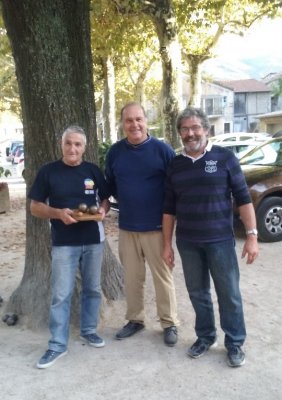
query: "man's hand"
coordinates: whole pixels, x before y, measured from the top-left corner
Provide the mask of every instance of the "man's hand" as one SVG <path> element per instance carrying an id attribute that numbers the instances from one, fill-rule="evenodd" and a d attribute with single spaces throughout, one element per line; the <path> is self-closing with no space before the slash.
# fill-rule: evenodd
<path id="1" fill-rule="evenodd" d="M 257 257 L 259 252 L 258 244 L 256 235 L 248 235 L 245 243 L 243 249 L 242 253 L 241 258 L 245 258 L 246 254 L 247 256 L 247 264 L 252 264 Z"/>
<path id="2" fill-rule="evenodd" d="M 173 269 L 175 265 L 174 262 L 174 251 L 172 247 L 170 246 L 165 246 L 163 252 L 162 257 L 167 266 L 171 269 Z"/>
<path id="3" fill-rule="evenodd" d="M 74 211 L 68 208 L 64 208 L 59 210 L 60 216 L 60 218 L 65 225 L 69 225 L 75 223 L 79 222 L 78 221 L 72 217 L 73 212 Z"/>
<path id="4" fill-rule="evenodd" d="M 103 221 L 106 215 L 106 211 L 104 207 L 100 206 L 98 210 L 98 212 L 101 216 L 101 218 Z"/>

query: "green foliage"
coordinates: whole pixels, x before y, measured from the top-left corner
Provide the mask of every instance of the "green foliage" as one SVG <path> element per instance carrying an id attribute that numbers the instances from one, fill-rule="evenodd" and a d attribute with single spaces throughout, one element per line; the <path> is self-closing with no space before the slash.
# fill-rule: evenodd
<path id="1" fill-rule="evenodd" d="M 100 142 L 98 145 L 98 156 L 99 166 L 104 173 L 105 169 L 105 163 L 106 155 L 108 151 L 111 146 L 111 143 L 109 142 Z"/>
<path id="2" fill-rule="evenodd" d="M 282 78 L 279 78 L 278 82 L 272 85 L 272 87 L 271 87 L 273 95 L 278 97 L 282 95 Z"/>
<path id="3" fill-rule="evenodd" d="M 147 77 L 150 69 L 160 58 L 156 33 L 150 18 L 140 12 L 139 2 L 122 2 L 125 12 L 120 12 L 117 8 L 115 1 L 109 0 L 97 0 L 92 1 L 91 16 L 91 24 L 92 44 L 94 68 L 95 96 L 97 109 L 101 109 L 104 78 L 102 64 L 104 60 L 110 57 L 115 69 L 115 76 L 116 80 L 115 87 L 116 111 L 119 112 L 120 108 L 128 101 L 136 100 L 137 85 L 140 81 L 140 77 L 143 77 L 144 87 L 145 92 L 151 85 L 151 79 Z M 158 94 L 161 86 L 161 75 L 159 77 Z M 135 4 L 139 11 L 137 14 Z"/>
<path id="4" fill-rule="evenodd" d="M 1 64 L 0 73 L 0 112 L 4 111 L 9 110 L 14 113 L 20 117 L 21 115 L 21 109 L 20 102 L 18 85 L 15 72 L 15 67 L 14 60 L 12 54 L 10 45 L 3 22 L 1 15 L 0 17 L 0 66 Z"/>
<path id="5" fill-rule="evenodd" d="M 1 165 L 0 167 L 0 177 L 7 177 L 12 175 L 11 171 L 8 169 L 4 169 Z"/>
<path id="6" fill-rule="evenodd" d="M 179 30 L 179 35 L 183 50 L 188 55 L 201 55 L 207 58 L 212 57 L 214 48 L 217 43 L 220 36 L 226 33 L 230 33 L 243 35 L 246 31 L 256 21 L 265 17 L 273 18 L 280 13 L 282 4 L 280 0 L 275 0 L 269 1 L 263 0 L 259 1 L 255 0 L 242 0 L 238 3 L 233 0 L 214 0 L 216 1 L 205 0 L 194 1 L 178 0 L 174 1 Z"/>
<path id="7" fill-rule="evenodd" d="M 162 74 L 155 75 L 151 73 L 157 64 L 160 69 L 160 57 L 157 36 L 153 21 L 171 5 L 177 21 L 179 39 L 181 43 L 186 63 L 189 56 L 191 62 L 202 64 L 204 60 L 214 56 L 214 49 L 220 36 L 230 32 L 242 35 L 255 21 L 265 16 L 272 18 L 276 15 L 281 15 L 281 0 L 243 0 L 239 2 L 232 0 L 168 0 L 164 1 L 132 0 L 91 0 L 91 27 L 96 105 L 98 110 L 102 108 L 102 99 L 104 78 L 103 74 L 102 61 L 109 56 L 114 64 L 116 79 L 115 87 L 116 109 L 119 110 L 124 103 L 135 98 L 137 82 L 151 64 L 151 69 L 144 79 L 144 92 L 148 100 L 159 108 L 159 102 L 162 79 Z M 0 15 L 0 111 L 9 109 L 20 116 L 20 108 L 19 95 L 14 63 L 8 39 Z"/>

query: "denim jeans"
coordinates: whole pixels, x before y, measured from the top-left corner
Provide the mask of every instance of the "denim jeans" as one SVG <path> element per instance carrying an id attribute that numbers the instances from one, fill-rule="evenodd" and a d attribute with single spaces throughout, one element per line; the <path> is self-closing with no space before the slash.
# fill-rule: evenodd
<path id="1" fill-rule="evenodd" d="M 71 301 L 76 279 L 76 275 L 78 267 L 80 271 L 82 288 L 81 292 L 80 329 L 81 335 L 95 333 L 98 322 L 101 299 L 101 269 L 103 254 L 104 243 L 80 246 L 53 246 L 52 251 L 51 302 L 49 325 L 51 336 L 49 343 L 49 350 L 62 352 L 66 350 L 69 336 L 69 325 L 70 319 Z"/>
<path id="2" fill-rule="evenodd" d="M 182 262 L 185 281 L 189 296 L 196 314 L 195 332 L 197 336 L 209 342 L 213 342 L 216 337 L 216 332 L 213 305 L 211 296 L 210 283 L 210 276 L 212 277 L 218 301 L 220 320 L 221 327 L 225 334 L 225 346 L 236 345 L 241 346 L 244 342 L 246 334 L 242 302 L 239 285 L 240 273 L 235 248 L 234 240 L 229 240 L 213 243 L 203 243 L 199 244 L 189 243 L 177 240 L 177 246 Z"/>

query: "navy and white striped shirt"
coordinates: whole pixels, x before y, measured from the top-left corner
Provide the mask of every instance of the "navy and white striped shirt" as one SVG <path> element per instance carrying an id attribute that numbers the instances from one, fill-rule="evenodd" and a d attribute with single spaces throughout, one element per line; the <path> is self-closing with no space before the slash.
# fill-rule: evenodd
<path id="1" fill-rule="evenodd" d="M 216 242 L 229 239 L 233 237 L 233 198 L 237 206 L 239 206 L 250 203 L 251 199 L 245 179 L 238 160 L 231 150 L 215 145 L 211 146 L 209 142 L 204 155 L 196 159 L 182 155 L 178 155 L 173 159 L 168 171 L 166 183 L 166 190 L 164 208 L 164 213 L 167 214 L 175 215 L 177 220 L 176 233 L 177 239 L 196 243 Z"/>

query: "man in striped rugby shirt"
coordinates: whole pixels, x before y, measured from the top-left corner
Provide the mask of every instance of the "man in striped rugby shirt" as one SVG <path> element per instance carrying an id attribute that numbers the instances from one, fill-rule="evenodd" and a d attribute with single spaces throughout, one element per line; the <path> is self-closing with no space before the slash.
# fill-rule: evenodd
<path id="1" fill-rule="evenodd" d="M 213 280 L 218 300 L 221 327 L 225 334 L 224 344 L 227 350 L 227 361 L 229 366 L 236 367 L 245 364 L 245 352 L 241 349 L 246 337 L 246 333 L 241 295 L 239 285 L 239 269 L 235 246 L 233 227 L 233 200 L 239 209 L 241 219 L 246 229 L 246 240 L 241 257 L 247 256 L 247 264 L 252 263 L 258 255 L 257 235 L 255 214 L 246 182 L 237 158 L 231 151 L 207 141 L 210 128 L 208 118 L 201 109 L 188 107 L 177 118 L 177 129 L 184 145 L 182 153 L 174 158 L 168 170 L 163 220 L 163 229 L 164 245 L 163 258 L 167 265 L 172 268 L 174 264 L 174 253 L 172 245 L 174 226 L 176 220 L 176 243 L 182 262 L 186 285 L 196 316 L 195 331 L 198 339 L 188 350 L 188 355 L 193 358 L 198 358 L 207 352 L 209 348 L 216 345 L 216 331 L 213 306 L 210 287 L 210 276 Z"/>

